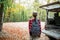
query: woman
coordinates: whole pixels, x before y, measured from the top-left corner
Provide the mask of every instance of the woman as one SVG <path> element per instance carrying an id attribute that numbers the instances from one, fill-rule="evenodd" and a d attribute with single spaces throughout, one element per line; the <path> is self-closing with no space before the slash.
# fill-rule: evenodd
<path id="1" fill-rule="evenodd" d="M 33 19 L 31 19 L 29 20 L 29 32 L 31 37 L 37 37 L 34 34 L 36 34 L 37 36 L 40 37 L 40 34 L 41 34 L 41 25 L 40 25 L 40 20 L 37 19 L 37 12 L 33 12 Z M 39 32 L 38 32 L 39 34 L 37 35 L 37 32 L 34 32 L 34 29 L 35 31 L 39 30 Z M 36 27 L 35 26 L 36 26 Z M 34 27 L 35 27 L 35 28 Z M 33 32 L 34 32 L 34 33 Z"/>

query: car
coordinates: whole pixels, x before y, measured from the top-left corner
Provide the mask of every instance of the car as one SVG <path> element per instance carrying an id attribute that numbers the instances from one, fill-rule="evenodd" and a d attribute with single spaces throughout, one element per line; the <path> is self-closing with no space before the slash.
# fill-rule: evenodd
<path id="1" fill-rule="evenodd" d="M 42 30 L 42 34 L 43 33 L 47 36 L 49 36 L 47 37 L 51 40 L 60 40 L 60 1 L 58 1 L 56 2 L 51 3 L 44 5 L 40 6 L 39 8 L 45 9 L 46 11 L 46 18 L 45 25 L 45 29 Z"/>

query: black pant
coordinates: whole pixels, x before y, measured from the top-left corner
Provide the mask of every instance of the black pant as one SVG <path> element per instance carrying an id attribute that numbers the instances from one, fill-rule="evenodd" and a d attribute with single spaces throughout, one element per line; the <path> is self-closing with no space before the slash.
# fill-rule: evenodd
<path id="1" fill-rule="evenodd" d="M 38 35 L 37 36 L 33 36 L 33 35 L 30 31 L 30 36 L 33 37 L 40 37 L 41 33 Z"/>

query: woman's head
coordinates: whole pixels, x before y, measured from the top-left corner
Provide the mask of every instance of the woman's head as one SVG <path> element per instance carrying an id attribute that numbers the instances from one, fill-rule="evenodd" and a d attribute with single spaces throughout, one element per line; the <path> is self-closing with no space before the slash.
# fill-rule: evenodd
<path id="1" fill-rule="evenodd" d="M 37 12 L 33 12 L 33 17 L 36 18 L 37 16 Z"/>

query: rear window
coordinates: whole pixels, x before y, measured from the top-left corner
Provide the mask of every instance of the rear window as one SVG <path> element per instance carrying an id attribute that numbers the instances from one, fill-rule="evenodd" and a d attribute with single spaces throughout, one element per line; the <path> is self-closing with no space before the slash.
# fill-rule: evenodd
<path id="1" fill-rule="evenodd" d="M 54 13 L 56 12 L 49 12 L 48 14 L 48 18 L 54 18 Z"/>
<path id="2" fill-rule="evenodd" d="M 59 15 L 60 18 L 60 11 L 58 15 Z"/>

